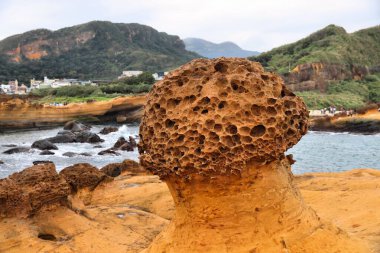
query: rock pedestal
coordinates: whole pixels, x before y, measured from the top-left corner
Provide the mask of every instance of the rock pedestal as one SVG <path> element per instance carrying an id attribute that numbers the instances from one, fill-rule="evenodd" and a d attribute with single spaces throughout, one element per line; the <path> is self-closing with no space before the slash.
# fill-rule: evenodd
<path id="1" fill-rule="evenodd" d="M 140 160 L 143 166 L 166 182 L 174 199 L 176 210 L 175 216 L 168 228 L 158 236 L 147 251 L 152 253 L 187 252 L 230 252 L 271 253 L 368 252 L 365 245 L 351 238 L 343 231 L 320 219 L 313 210 L 306 206 L 299 192 L 293 184 L 290 164 L 295 161 L 284 155 L 286 150 L 296 144 L 307 131 L 308 110 L 302 100 L 286 88 L 281 78 L 272 73 L 265 72 L 260 64 L 237 58 L 222 58 L 210 60 L 202 59 L 195 60 L 174 71 L 163 80 L 155 84 L 149 95 L 140 127 L 140 140 L 139 144 Z"/>

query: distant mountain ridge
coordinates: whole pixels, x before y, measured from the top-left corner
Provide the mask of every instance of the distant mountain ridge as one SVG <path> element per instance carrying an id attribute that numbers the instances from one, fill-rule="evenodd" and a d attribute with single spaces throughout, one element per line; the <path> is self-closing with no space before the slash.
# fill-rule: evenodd
<path id="1" fill-rule="evenodd" d="M 192 59 L 201 57 L 195 53 L 187 51 L 182 40 L 177 36 L 160 32 L 148 26 L 135 23 L 126 24 L 103 21 L 94 21 L 87 23 L 52 31 L 45 29 L 39 29 L 12 36 L 0 41 L 0 81 L 4 81 L 17 78 L 27 80 L 34 77 L 39 78 L 43 76 L 89 79 L 112 79 L 118 76 L 123 70 L 130 69 L 149 71 L 163 71 L 177 67 Z"/>
<path id="2" fill-rule="evenodd" d="M 236 44 L 232 42 L 214 43 L 203 39 L 195 38 L 185 38 L 183 40 L 185 44 L 187 50 L 194 52 L 202 56 L 209 58 L 215 58 L 224 56 L 225 57 L 241 57 L 246 58 L 244 57 L 254 56 L 260 53 L 256 51 L 251 51 L 245 50 L 241 48 Z"/>

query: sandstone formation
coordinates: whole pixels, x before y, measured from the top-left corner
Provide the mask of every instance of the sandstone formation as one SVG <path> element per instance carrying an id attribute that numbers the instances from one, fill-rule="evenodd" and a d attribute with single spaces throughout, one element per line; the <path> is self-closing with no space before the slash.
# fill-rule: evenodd
<path id="1" fill-rule="evenodd" d="M 54 164 L 50 163 L 40 165 L 36 165 L 26 169 L 21 172 L 15 173 L 5 179 L 0 179 L 0 217 L 23 216 L 28 216 L 33 215 L 43 207 L 65 204 L 68 196 L 70 192 L 70 188 L 66 181 L 57 174 Z"/>
<path id="2" fill-rule="evenodd" d="M 294 91 L 299 91 L 316 90 L 325 91 L 328 85 L 328 81 L 341 80 L 345 80 L 350 79 L 359 80 L 366 76 L 366 75 L 370 74 L 368 67 L 364 66 L 348 66 L 337 64 L 328 64 L 315 62 L 313 63 L 308 63 L 297 65 L 294 69 L 284 76 L 285 81 L 287 86 Z"/>
<path id="3" fill-rule="evenodd" d="M 346 232 L 323 220 L 309 207 L 305 203 L 299 191 L 294 185 L 290 165 L 294 161 L 289 157 L 285 157 L 284 152 L 299 141 L 306 132 L 308 113 L 302 100 L 286 89 L 281 78 L 272 73 L 265 72 L 260 64 L 241 59 L 222 58 L 211 60 L 201 59 L 195 60 L 174 71 L 163 80 L 155 84 L 148 97 L 140 130 L 139 152 L 142 165 L 166 182 L 173 198 L 176 208 L 174 218 L 168 227 L 154 241 L 146 252 L 246 252 L 267 253 L 290 252 L 294 253 L 341 252 L 369 252 L 366 244 L 349 236 Z"/>
<path id="4" fill-rule="evenodd" d="M 15 253 L 29 253 L 46 252 L 69 253 L 79 252 L 88 253 L 102 253 L 106 252 L 121 253 L 136 253 L 149 246 L 154 237 L 167 226 L 174 213 L 174 204 L 166 185 L 155 176 L 147 175 L 137 175 L 131 177 L 126 170 L 125 174 L 121 174 L 112 181 L 99 185 L 92 193 L 91 201 L 86 205 L 77 204 L 70 208 L 62 206 L 54 210 L 44 210 L 27 219 L 16 218 L 0 218 L 0 252 Z M 294 183 L 300 188 L 303 197 L 307 204 L 313 207 L 321 217 L 329 219 L 353 236 L 367 241 L 374 253 L 380 252 L 380 213 L 378 209 L 380 202 L 380 193 L 378 189 L 380 182 L 380 174 L 379 170 L 363 169 L 339 173 L 311 173 L 295 177 Z M 69 198 L 77 200 L 76 194 Z"/>
<path id="5" fill-rule="evenodd" d="M 134 122 L 142 116 L 142 108 L 145 103 L 145 96 L 142 95 L 129 97 L 120 97 L 107 101 L 103 101 L 88 103 L 72 103 L 65 106 L 54 106 L 37 104 L 32 100 L 25 98 L 0 95 L 0 131 L 9 129 L 13 130 L 17 128 L 30 128 L 57 125 L 61 125 L 69 121 L 80 118 L 84 118 L 95 121 L 115 121 L 119 114 L 123 114 L 123 119 L 118 119 L 122 122 Z"/>
<path id="6" fill-rule="evenodd" d="M 65 168 L 58 174 L 66 180 L 71 187 L 71 189 L 75 192 L 83 188 L 87 188 L 91 191 L 95 189 L 101 182 L 107 179 L 107 175 L 100 171 L 95 167 L 87 163 L 76 164 Z"/>
<path id="7" fill-rule="evenodd" d="M 136 162 L 132 160 L 127 159 L 120 163 L 115 163 L 109 164 L 101 168 L 100 171 L 111 177 L 116 177 L 123 173 L 123 172 L 127 172 L 134 175 L 137 174 L 145 174 L 146 171 Z"/>

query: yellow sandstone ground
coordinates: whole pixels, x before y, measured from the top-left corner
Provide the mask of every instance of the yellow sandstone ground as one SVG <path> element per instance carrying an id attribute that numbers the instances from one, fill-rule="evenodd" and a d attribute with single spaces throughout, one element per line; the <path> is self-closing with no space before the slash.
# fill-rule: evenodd
<path id="1" fill-rule="evenodd" d="M 31 218 L 9 218 L 0 220 L 0 252 L 81 252 L 85 253 L 102 252 L 139 252 L 148 247 L 153 239 L 161 230 L 167 226 L 174 212 L 174 205 L 166 184 L 160 181 L 157 176 L 149 176 L 145 175 L 133 176 L 124 173 L 111 182 L 101 184 L 92 192 L 85 190 L 72 197 L 72 209 L 62 207 L 53 211 L 44 211 Z M 380 213 L 378 209 L 380 205 L 380 171 L 369 169 L 359 169 L 341 173 L 317 173 L 307 174 L 295 177 L 295 183 L 300 189 L 304 199 L 317 213 L 322 219 L 330 221 L 353 237 L 362 239 L 367 242 L 374 253 L 380 252 Z M 45 239 L 54 234 L 55 241 L 39 239 L 38 234 Z M 83 204 L 81 198 L 86 200 L 87 205 Z"/>

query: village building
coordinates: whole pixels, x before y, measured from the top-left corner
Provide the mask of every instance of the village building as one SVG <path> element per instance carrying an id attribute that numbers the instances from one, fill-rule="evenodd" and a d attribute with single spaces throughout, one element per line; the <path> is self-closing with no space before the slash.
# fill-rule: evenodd
<path id="1" fill-rule="evenodd" d="M 122 75 L 119 76 L 118 79 L 120 79 L 130 77 L 137 76 L 143 73 L 143 71 L 135 70 L 127 70 L 125 71 L 122 72 Z"/>
<path id="2" fill-rule="evenodd" d="M 157 72 L 153 74 L 152 73 L 153 78 L 157 81 L 161 80 L 165 77 L 164 76 L 168 74 L 168 72 Z"/>

